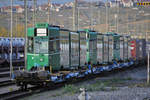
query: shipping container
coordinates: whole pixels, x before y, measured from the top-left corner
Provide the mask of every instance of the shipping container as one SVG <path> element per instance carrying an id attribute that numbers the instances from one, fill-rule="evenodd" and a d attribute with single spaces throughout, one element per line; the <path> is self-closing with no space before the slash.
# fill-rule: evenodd
<path id="1" fill-rule="evenodd" d="M 131 40 L 130 42 L 131 54 L 131 58 L 136 59 L 136 41 L 135 40 Z"/>
<path id="2" fill-rule="evenodd" d="M 128 47 L 129 41 L 128 40 L 128 36 L 125 36 L 124 34 L 124 60 L 128 60 L 128 48 L 129 46 Z"/>
<path id="3" fill-rule="evenodd" d="M 120 59 L 120 35 L 116 34 L 114 34 L 113 37 L 114 40 L 113 41 L 114 46 L 113 47 L 113 53 L 114 51 L 113 55 L 114 53 L 113 58 L 114 60 L 119 61 Z"/>
<path id="4" fill-rule="evenodd" d="M 79 58 L 80 60 L 79 51 L 80 51 L 79 44 L 79 33 L 75 32 L 70 32 L 70 43 L 69 41 L 70 45 L 70 67 L 74 69 L 74 68 L 79 67 L 79 60 L 80 62 Z"/>
<path id="5" fill-rule="evenodd" d="M 87 57 L 86 61 L 88 62 L 91 62 L 91 64 L 95 64 L 96 66 L 97 62 L 97 32 L 90 30 L 86 30 L 86 37 L 87 45 L 86 43 L 87 47 L 87 51 L 86 54 L 87 52 L 86 57 L 87 55 L 86 59 Z"/>
<path id="6" fill-rule="evenodd" d="M 104 49 L 103 55 L 104 59 L 103 58 L 104 63 L 108 63 L 109 61 L 109 38 L 105 33 L 103 38 L 104 40 L 104 45 L 103 49 Z"/>
<path id="7" fill-rule="evenodd" d="M 97 62 L 100 63 L 98 64 L 103 63 L 103 58 L 104 60 L 103 55 L 103 51 L 104 53 L 103 46 L 104 42 L 103 41 L 103 34 L 98 33 L 97 36 Z"/>
<path id="8" fill-rule="evenodd" d="M 137 39 L 136 42 L 136 59 L 141 60 L 145 58 L 146 56 L 146 43 L 145 39 L 139 39 L 141 40 Z"/>
<path id="9" fill-rule="evenodd" d="M 131 42 L 131 37 L 129 36 L 127 36 L 128 40 L 128 59 L 132 58 L 131 55 L 131 47 L 129 46 L 131 46 L 130 42 L 131 44 L 130 40 Z"/>
<path id="10" fill-rule="evenodd" d="M 120 60 L 122 60 L 123 62 L 124 58 L 124 37 L 122 36 L 120 36 Z"/>
<path id="11" fill-rule="evenodd" d="M 67 69 L 65 68 L 69 68 L 69 30 L 64 29 L 60 29 L 60 65 L 61 67 Z"/>
<path id="12" fill-rule="evenodd" d="M 113 48 L 114 44 L 113 46 L 114 40 L 114 38 L 112 34 L 108 34 L 109 40 L 108 41 L 109 45 L 108 43 L 109 49 L 108 53 L 109 51 L 109 62 L 112 62 L 114 56 L 112 55 L 114 55 Z"/>
<path id="13" fill-rule="evenodd" d="M 87 64 L 86 58 L 87 60 L 86 55 L 87 48 L 86 43 L 86 32 L 84 31 L 79 31 L 80 37 L 80 66 L 84 66 L 86 64 Z"/>
<path id="14" fill-rule="evenodd" d="M 117 33 L 108 32 L 107 35 L 109 39 L 108 40 L 109 50 L 108 48 L 109 54 L 109 62 L 112 62 L 112 60 L 116 60 L 116 61 L 120 60 L 120 35 L 116 34 Z"/>

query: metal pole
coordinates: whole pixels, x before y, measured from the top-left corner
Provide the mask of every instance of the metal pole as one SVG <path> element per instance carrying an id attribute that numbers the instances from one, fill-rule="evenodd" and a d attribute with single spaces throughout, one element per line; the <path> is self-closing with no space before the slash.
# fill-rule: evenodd
<path id="1" fill-rule="evenodd" d="M 98 21 L 100 26 L 101 22 L 101 12 L 100 8 L 98 8 L 99 12 L 98 13 L 98 17 L 99 21 Z"/>
<path id="2" fill-rule="evenodd" d="M 13 72 L 12 59 L 12 51 L 13 53 L 12 49 L 12 45 L 13 39 L 12 41 L 13 35 L 13 30 L 12 32 L 13 24 L 13 0 L 11 0 L 11 30 L 10 28 L 11 32 L 11 41 L 10 45 L 11 49 L 10 56 L 10 78 L 12 78 L 12 72 L 13 74 L 12 70 Z"/>
<path id="3" fill-rule="evenodd" d="M 137 34 L 136 29 L 136 25 L 135 23 L 134 32 L 136 34 Z M 135 14 L 134 19 L 135 22 L 133 22 L 133 26 L 134 24 L 136 21 L 136 16 Z M 138 36 L 138 38 L 139 38 L 139 37 Z"/>
<path id="4" fill-rule="evenodd" d="M 108 20 L 108 0 L 107 0 L 106 5 L 106 31 L 107 33 L 109 29 Z"/>
<path id="5" fill-rule="evenodd" d="M 10 32 L 8 31 L 7 37 L 9 37 Z M 8 21 L 8 28 L 10 24 L 9 21 L 8 19 Z M 10 15 L 11 15 L 11 14 L 10 13 Z"/>
<path id="6" fill-rule="evenodd" d="M 117 25 L 117 14 L 115 14 L 115 25 L 116 29 L 115 29 L 117 33 L 117 28 L 118 30 Z"/>
<path id="7" fill-rule="evenodd" d="M 77 30 L 78 20 L 78 15 L 77 4 L 77 0 L 74 0 L 73 15 L 73 30 Z"/>
<path id="8" fill-rule="evenodd" d="M 25 45 L 24 50 L 25 48 L 24 52 L 25 50 L 24 56 L 25 54 L 24 58 L 25 56 L 25 67 L 26 69 L 27 61 L 27 55 L 26 57 L 27 49 L 27 0 L 24 0 L 24 4 L 25 12 L 25 36 L 24 34 L 25 38 Z"/>
<path id="9" fill-rule="evenodd" d="M 36 19 L 36 0 L 33 0 L 34 4 L 34 8 L 33 15 L 33 23 L 35 24 L 33 24 L 35 27 Z"/>
<path id="10" fill-rule="evenodd" d="M 73 30 L 75 30 L 75 7 L 76 3 L 75 5 L 75 0 L 74 0 L 73 11 L 73 23 L 72 27 L 73 25 Z"/>
<path id="11" fill-rule="evenodd" d="M 92 29 L 93 23 L 93 17 L 92 4 L 92 0 L 90 0 L 90 16 L 91 14 L 90 18 L 91 16 L 90 21 L 90 29 Z"/>
<path id="12" fill-rule="evenodd" d="M 16 12 L 16 28 L 15 37 L 17 37 L 18 31 L 17 25 L 18 23 L 18 19 L 17 21 L 18 17 L 18 14 Z"/>
<path id="13" fill-rule="evenodd" d="M 149 50 L 148 52 L 148 59 L 147 63 L 148 61 L 147 68 L 147 84 L 149 84 Z"/>
<path id="14" fill-rule="evenodd" d="M 118 2 L 117 3 L 118 8 L 117 13 L 117 34 L 119 31 L 119 27 L 118 29 L 119 23 L 119 17 L 120 7 L 118 6 L 120 6 Z"/>
<path id="15" fill-rule="evenodd" d="M 128 17 L 128 7 L 127 9 L 127 35 L 129 32 L 128 22 L 129 24 Z M 130 35 L 131 34 L 129 34 L 129 35 Z"/>
<path id="16" fill-rule="evenodd" d="M 50 25 L 50 6 L 51 8 L 50 4 L 50 0 L 48 0 L 48 22 Z"/>
<path id="17" fill-rule="evenodd" d="M 79 30 L 80 25 L 79 21 L 80 23 L 79 19 L 80 21 L 80 10 L 78 6 L 78 16 L 77 20 L 78 18 L 77 26 L 77 30 Z"/>

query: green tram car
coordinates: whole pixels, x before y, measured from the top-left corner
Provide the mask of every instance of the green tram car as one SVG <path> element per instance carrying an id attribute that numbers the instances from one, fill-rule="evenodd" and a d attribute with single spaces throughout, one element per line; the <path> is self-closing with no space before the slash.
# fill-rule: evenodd
<path id="1" fill-rule="evenodd" d="M 27 70 L 35 70 L 43 68 L 50 71 L 70 70 L 75 69 L 81 68 L 90 63 L 93 65 L 102 64 L 107 64 L 110 62 L 122 60 L 128 58 L 128 50 L 129 52 L 128 45 L 128 38 L 125 38 L 115 33 L 110 33 L 102 34 L 92 30 L 87 29 L 83 30 L 80 30 L 76 32 L 65 29 L 61 29 L 60 27 L 56 26 L 52 26 L 46 23 L 39 23 L 35 25 L 35 28 L 28 28 L 28 32 L 27 34 L 28 38 L 27 45 L 28 43 L 27 52 Z"/>

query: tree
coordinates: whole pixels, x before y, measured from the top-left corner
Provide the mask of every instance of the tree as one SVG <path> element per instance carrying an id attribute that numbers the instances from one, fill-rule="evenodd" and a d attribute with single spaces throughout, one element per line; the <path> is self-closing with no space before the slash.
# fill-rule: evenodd
<path id="1" fill-rule="evenodd" d="M 1 26 L 0 29 L 0 37 L 7 37 L 8 36 L 8 32 L 6 28 Z"/>

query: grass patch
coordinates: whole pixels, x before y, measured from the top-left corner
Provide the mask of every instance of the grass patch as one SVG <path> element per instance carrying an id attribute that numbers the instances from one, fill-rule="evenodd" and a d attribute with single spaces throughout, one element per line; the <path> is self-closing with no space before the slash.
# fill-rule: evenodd
<path id="1" fill-rule="evenodd" d="M 57 93 L 53 95 L 50 97 L 54 97 L 61 96 L 61 94 L 59 93 Z"/>
<path id="2" fill-rule="evenodd" d="M 63 88 L 63 93 L 67 93 L 74 94 L 79 92 L 80 90 L 78 89 L 80 88 L 74 85 L 70 84 L 69 85 L 65 85 Z"/>
<path id="3" fill-rule="evenodd" d="M 136 87 L 150 87 L 150 84 L 145 83 L 141 83 L 139 84 L 135 84 Z"/>
<path id="4" fill-rule="evenodd" d="M 130 77 L 126 78 L 126 80 L 133 80 L 131 79 L 133 78 Z"/>
<path id="5" fill-rule="evenodd" d="M 80 88 L 84 88 L 88 91 L 92 91 L 90 92 L 97 91 L 114 91 L 118 89 L 115 87 L 117 84 L 121 84 L 128 80 L 132 80 L 132 78 L 128 77 L 130 78 L 123 79 L 115 78 L 108 80 L 98 80 L 93 83 L 88 84 L 87 82 L 87 84 L 77 85 L 67 84 L 69 85 L 66 84 L 63 88 L 63 93 L 61 94 L 65 94 L 68 93 L 72 95 L 74 95 L 76 93 L 80 93 Z"/>

